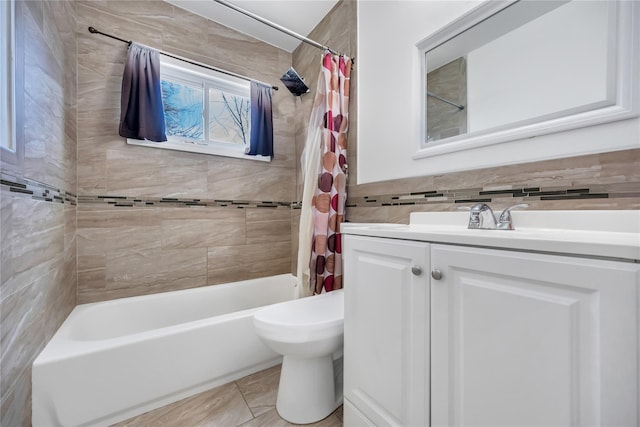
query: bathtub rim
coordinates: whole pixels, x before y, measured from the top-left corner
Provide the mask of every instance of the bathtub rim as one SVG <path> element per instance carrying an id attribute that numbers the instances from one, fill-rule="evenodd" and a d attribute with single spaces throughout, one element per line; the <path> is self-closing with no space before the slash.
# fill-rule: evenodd
<path id="1" fill-rule="evenodd" d="M 87 311 L 98 305 L 115 305 L 125 300 L 138 300 L 144 298 L 165 298 L 176 293 L 196 293 L 204 288 L 231 287 L 241 284 L 247 284 L 269 278 L 274 280 L 284 278 L 288 280 L 291 287 L 291 300 L 296 299 L 296 292 L 297 280 L 291 273 L 220 284 L 203 286 L 194 288 L 121 298 L 77 305 L 67 317 L 33 362 L 33 366 L 38 366 L 56 361 L 69 360 L 108 349 L 121 347 L 140 342 L 145 342 L 178 334 L 186 329 L 193 330 L 201 329 L 216 324 L 246 316 L 272 304 L 264 305 L 214 316 L 142 331 L 120 336 L 91 340 L 81 340 L 73 338 L 72 333 L 73 322 Z"/>

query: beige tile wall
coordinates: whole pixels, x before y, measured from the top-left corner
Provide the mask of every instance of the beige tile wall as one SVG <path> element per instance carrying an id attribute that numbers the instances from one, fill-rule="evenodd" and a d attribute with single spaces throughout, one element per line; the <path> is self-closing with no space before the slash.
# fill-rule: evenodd
<path id="1" fill-rule="evenodd" d="M 78 208 L 78 303 L 82 303 L 196 287 L 290 272 L 291 244 L 291 212 L 289 208 L 274 208 L 158 207 L 115 207 L 98 204 L 80 204 Z"/>
<path id="2" fill-rule="evenodd" d="M 90 26 L 125 39 L 136 41 L 217 67 L 275 84 L 291 62 L 290 54 L 159 0 L 155 1 L 78 1 L 78 107 L 80 112 L 78 123 L 78 190 L 81 195 L 121 195 L 170 197 L 231 198 L 260 195 L 268 200 L 290 200 L 294 191 L 289 174 L 294 165 L 295 151 L 291 126 L 294 105 L 290 95 L 284 89 L 273 93 L 274 112 L 275 159 L 271 164 L 126 145 L 118 133 L 121 77 L 127 50 L 127 44 L 102 36 L 89 33 L 86 28 Z"/>
<path id="3" fill-rule="evenodd" d="M 78 193 L 83 196 L 98 195 L 285 202 L 293 200 L 295 189 L 294 99 L 284 87 L 273 93 L 275 159 L 270 164 L 259 162 L 127 145 L 118 134 L 121 77 L 127 49 L 126 44 L 87 32 L 87 26 L 93 26 L 102 31 L 260 80 L 281 86 L 278 78 L 291 66 L 291 54 L 190 13 L 162 1 L 79 1 L 77 35 L 78 43 Z M 115 207 L 99 203 L 81 203 L 78 210 L 78 302 L 82 303 L 227 282 L 290 272 L 291 256 L 291 214 L 289 208 L 215 208 Z"/>
<path id="4" fill-rule="evenodd" d="M 1 266 L 0 271 L 0 406 L 0 426 L 31 426 L 31 364 L 76 303 L 76 211 L 73 205 L 36 200 L 29 195 L 11 192 L 7 186 L 2 186 L 0 197 Z M 16 1 L 16 58 L 18 70 L 16 77 L 17 153 L 0 152 L 0 165 L 3 176 L 34 181 L 76 194 L 76 57 L 75 40 L 76 8 L 73 2 Z"/>

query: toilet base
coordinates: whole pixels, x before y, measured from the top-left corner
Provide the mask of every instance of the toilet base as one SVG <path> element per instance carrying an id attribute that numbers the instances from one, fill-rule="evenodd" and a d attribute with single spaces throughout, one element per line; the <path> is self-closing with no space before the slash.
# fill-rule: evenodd
<path id="1" fill-rule="evenodd" d="M 307 424 L 316 422 L 327 417 L 341 404 L 342 398 L 341 389 L 337 394 L 335 385 L 333 358 L 330 354 L 325 356 L 313 358 L 300 358 L 284 355 L 283 360 L 276 406 L 277 411 L 282 418 L 292 423 L 299 424 Z"/>

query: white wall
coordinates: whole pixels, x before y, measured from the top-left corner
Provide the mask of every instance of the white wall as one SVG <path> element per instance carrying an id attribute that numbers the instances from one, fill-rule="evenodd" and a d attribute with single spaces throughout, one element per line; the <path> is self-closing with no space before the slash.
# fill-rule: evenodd
<path id="1" fill-rule="evenodd" d="M 468 90 L 467 94 L 469 132 L 477 131 L 530 119 L 554 112 L 558 112 L 605 100 L 607 96 L 606 90 L 607 56 L 607 31 L 610 8 L 603 2 L 570 2 L 469 53 L 467 59 Z"/>
<path id="2" fill-rule="evenodd" d="M 478 168 L 478 159 L 490 160 L 491 166 L 497 166 L 551 158 L 539 154 L 547 147 L 570 147 L 579 141 L 581 151 L 566 152 L 565 156 L 598 152 L 601 142 L 614 140 L 632 147 L 640 147 L 640 122 L 637 118 L 494 145 L 481 150 L 474 149 L 432 157 L 414 158 L 423 138 L 421 134 L 421 62 L 423 58 L 416 45 L 434 32 L 481 3 L 477 1 L 358 1 L 358 55 L 356 65 L 358 76 L 358 173 L 357 180 L 359 184 L 403 178 L 432 175 Z"/>
<path id="3" fill-rule="evenodd" d="M 421 74 L 420 65 L 422 58 L 415 44 L 481 2 L 475 1 L 401 1 L 358 1 L 358 54 L 356 65 L 358 84 L 358 183 L 386 180 L 407 176 L 422 175 L 418 171 L 410 172 L 413 163 L 411 158 L 420 142 L 420 113 L 421 91 L 420 82 Z"/>

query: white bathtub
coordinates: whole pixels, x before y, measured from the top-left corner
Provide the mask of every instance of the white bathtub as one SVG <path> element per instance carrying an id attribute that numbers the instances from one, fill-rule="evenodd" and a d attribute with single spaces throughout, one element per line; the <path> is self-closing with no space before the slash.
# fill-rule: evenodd
<path id="1" fill-rule="evenodd" d="M 260 307 L 294 298 L 295 277 L 287 274 L 221 285 L 80 305 L 74 309 L 33 364 L 33 426 L 106 426 L 280 363 L 281 357 L 264 345 L 253 331 L 252 315 Z"/>

